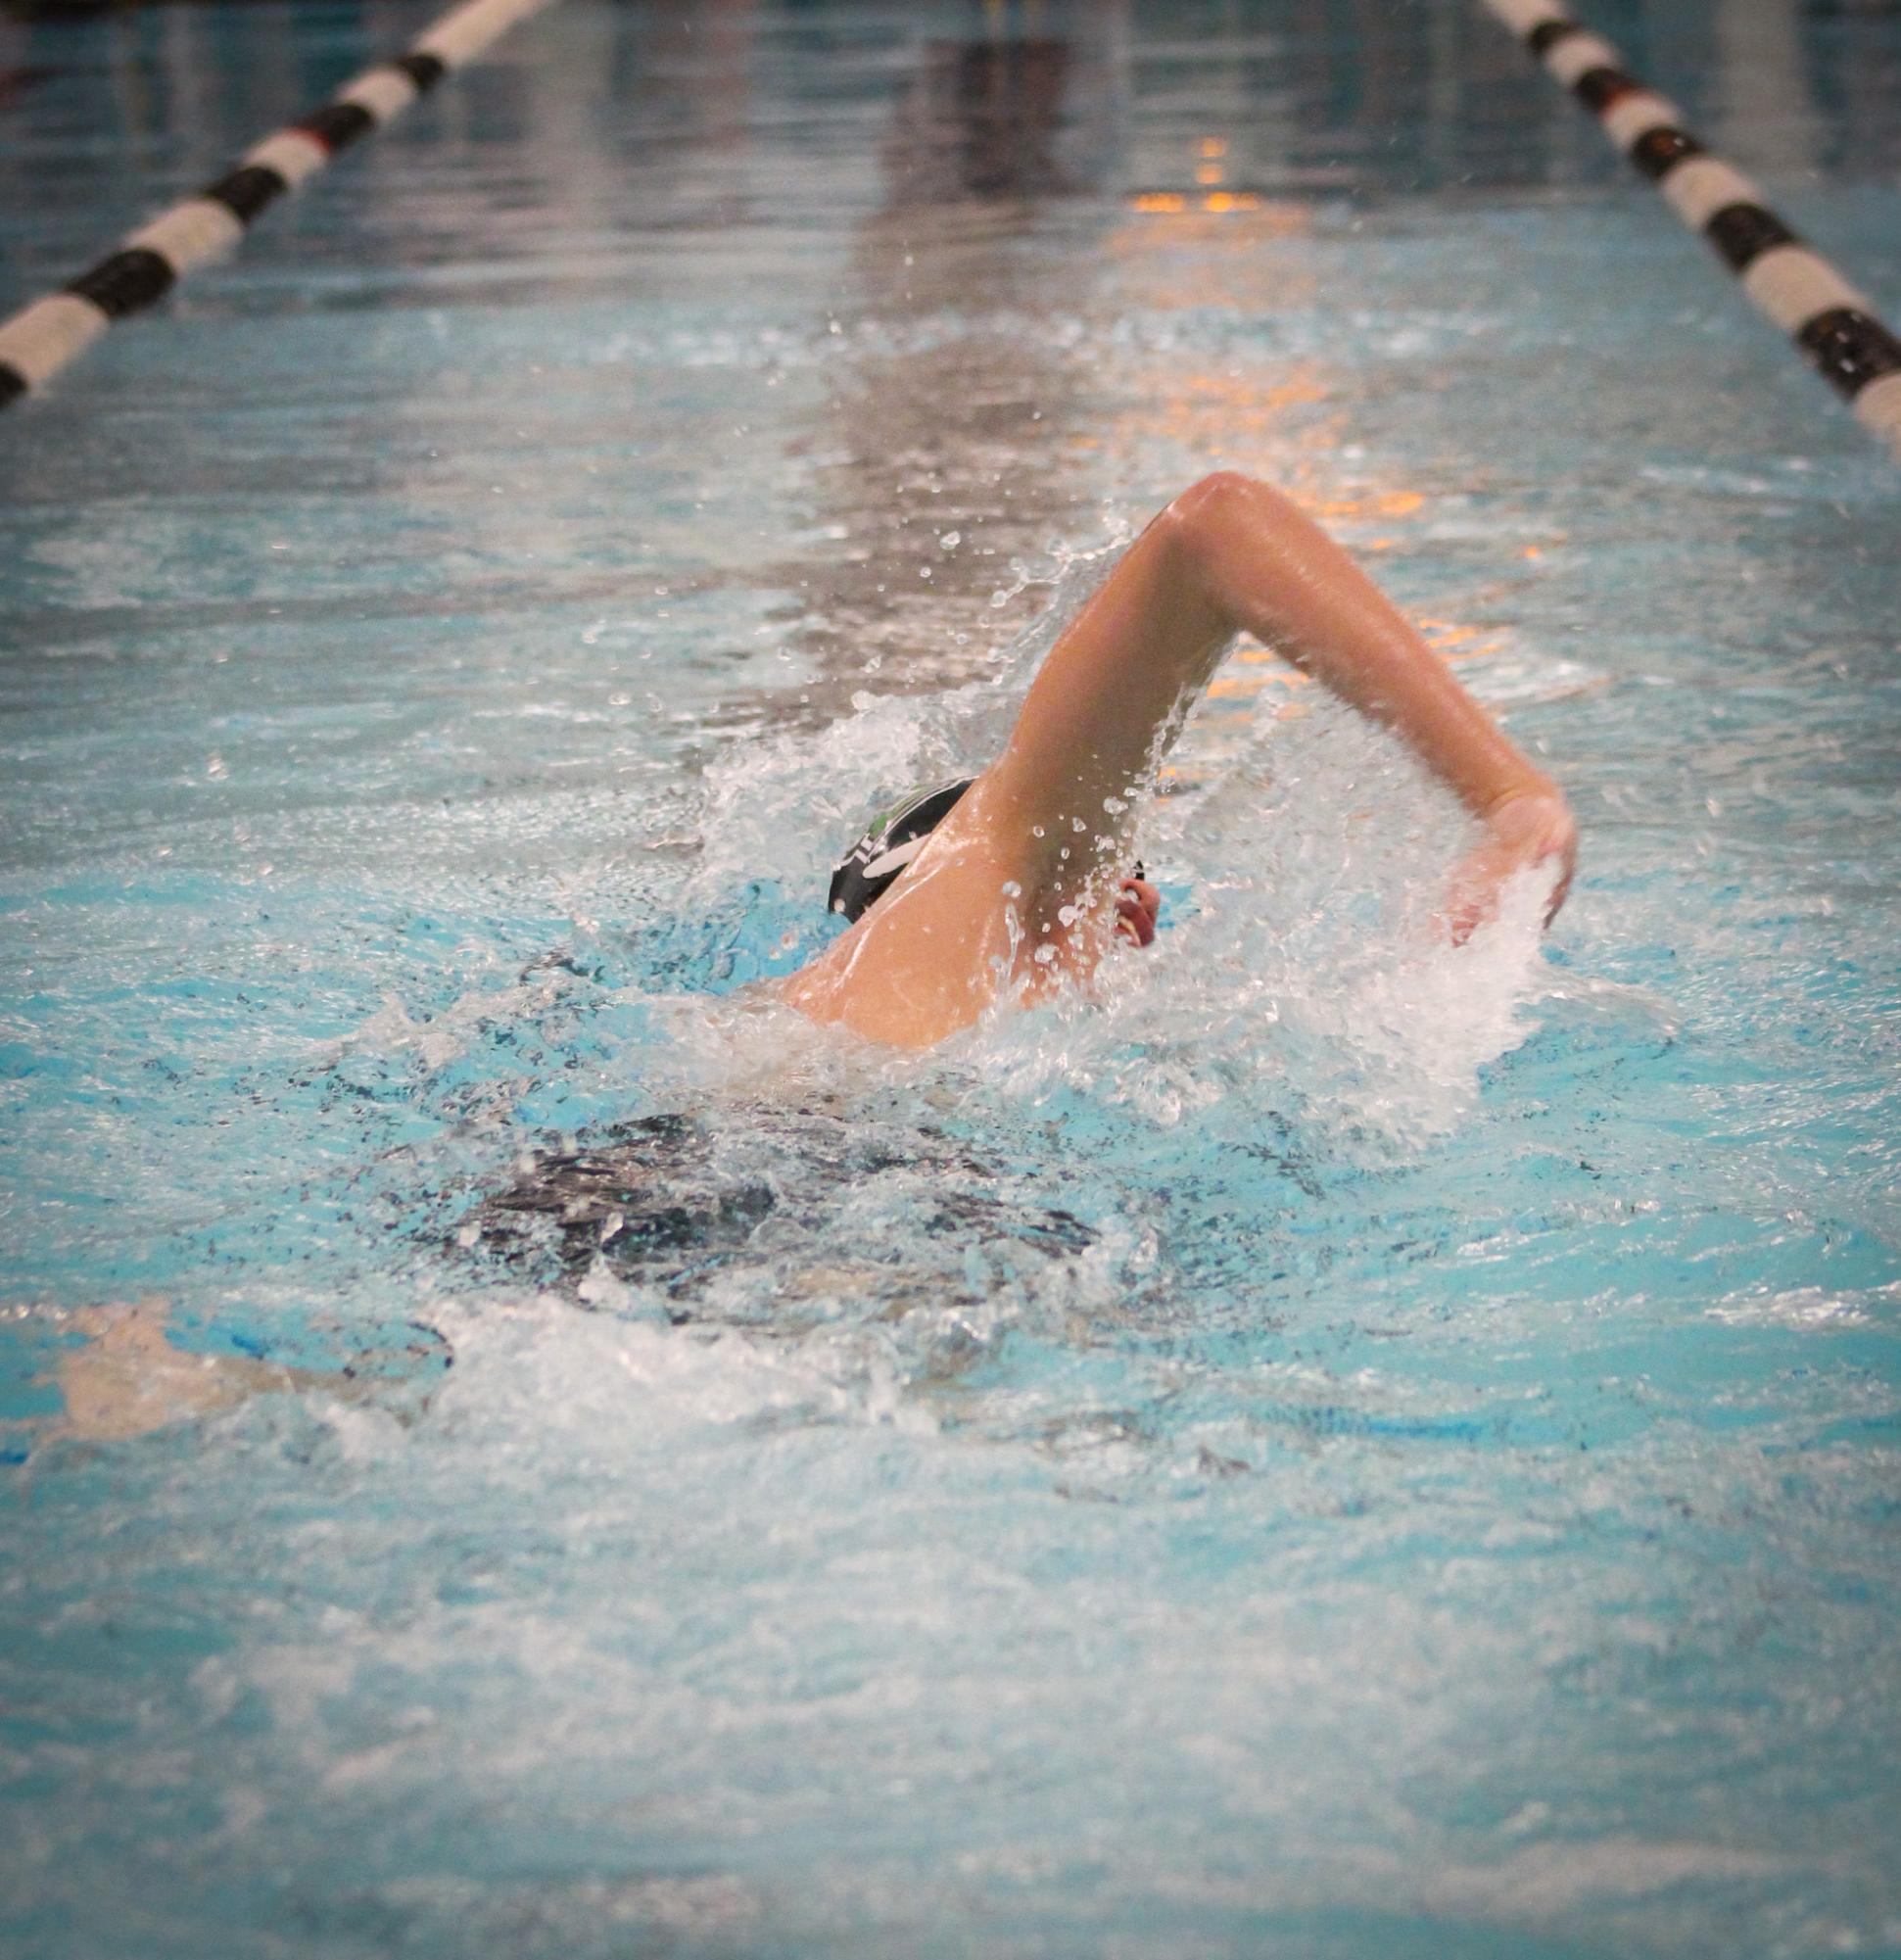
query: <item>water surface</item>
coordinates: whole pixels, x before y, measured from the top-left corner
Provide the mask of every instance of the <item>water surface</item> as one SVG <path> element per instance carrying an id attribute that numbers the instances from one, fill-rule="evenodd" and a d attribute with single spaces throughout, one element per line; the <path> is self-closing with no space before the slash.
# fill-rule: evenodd
<path id="1" fill-rule="evenodd" d="M 6 426 L 0 724 L 0 1362 L 6 1371 L 0 1758 L 10 1947 L 41 1955 L 1793 1955 L 1898 1950 L 1896 1720 L 1897 527 L 1892 478 L 1855 426 L 1571 106 L 1475 7 L 624 5 L 569 0 L 262 221 L 238 258 L 121 329 Z M 1196 720 L 1142 837 L 1169 927 L 1098 1002 L 1006 1020 L 924 1062 L 878 1061 L 746 1004 L 745 986 L 817 947 L 831 858 L 890 792 L 990 754 L 1036 654 L 1131 527 L 1212 466 L 1280 482 L 1350 543 L 1570 790 L 1587 837 L 1577 893 L 1541 948 L 1529 896 L 1470 950 L 1434 951 L 1421 923 L 1461 828 L 1396 754 L 1244 647 Z M 288 2 L 5 26 L 3 303 L 71 275 L 123 228 L 418 29 L 431 9 Z M 1901 27 L 1888 12 L 1735 4 L 1604 9 L 1601 24 L 1892 316 Z"/>

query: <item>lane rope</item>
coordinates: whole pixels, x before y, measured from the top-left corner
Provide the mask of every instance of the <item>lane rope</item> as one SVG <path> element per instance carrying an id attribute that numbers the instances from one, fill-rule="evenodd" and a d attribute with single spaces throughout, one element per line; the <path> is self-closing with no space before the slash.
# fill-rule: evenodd
<path id="1" fill-rule="evenodd" d="M 1640 83 L 1625 67 L 1618 51 L 1550 0 L 1484 0 L 1489 9 L 1597 119 L 1611 140 L 1659 190 L 1686 225 L 1703 234 L 1762 312 L 1784 331 L 1852 407 L 1855 414 L 1901 457 L 1901 342 L 1876 314 L 1871 304 L 1765 204 L 1756 184 L 1708 150 L 1687 127 L 1680 108 Z"/>
<path id="2" fill-rule="evenodd" d="M 44 383 L 104 334 L 111 323 L 156 304 L 184 274 L 228 253 L 262 210 L 299 186 L 345 148 L 393 120 L 451 72 L 469 64 L 511 27 L 555 2 L 551 0 L 467 0 L 432 24 L 403 54 L 367 69 L 313 112 L 257 144 L 224 175 L 125 237 L 117 249 L 58 292 L 44 295 L 0 323 L 0 408 L 10 406 Z"/>

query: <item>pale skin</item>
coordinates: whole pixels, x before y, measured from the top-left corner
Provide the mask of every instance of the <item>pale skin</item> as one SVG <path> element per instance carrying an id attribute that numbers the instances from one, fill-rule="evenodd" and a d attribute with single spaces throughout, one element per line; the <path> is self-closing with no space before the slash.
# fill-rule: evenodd
<path id="1" fill-rule="evenodd" d="M 1552 862 L 1558 875 L 1547 918 L 1562 904 L 1575 865 L 1577 830 L 1559 787 L 1513 743 L 1346 551 L 1275 489 L 1229 471 L 1199 482 L 1156 517 L 1059 640 L 1034 679 L 1003 754 L 979 776 L 890 889 L 825 952 L 784 983 L 784 998 L 813 1018 L 894 1047 L 921 1051 L 974 1024 L 1005 992 L 1030 997 L 1088 979 L 1117 935 L 1145 944 L 1154 933 L 1154 889 L 1114 876 L 1130 856 L 1136 802 L 1185 714 L 1239 633 L 1250 633 L 1369 719 L 1394 730 L 1486 830 L 1453 874 L 1442 916 L 1449 935 L 1460 941 L 1494 911 L 1504 884 L 1522 869 Z"/>

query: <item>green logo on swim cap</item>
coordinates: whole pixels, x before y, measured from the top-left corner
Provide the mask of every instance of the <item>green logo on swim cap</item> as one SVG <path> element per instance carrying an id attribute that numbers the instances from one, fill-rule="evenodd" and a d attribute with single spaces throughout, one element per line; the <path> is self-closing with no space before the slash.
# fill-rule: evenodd
<path id="1" fill-rule="evenodd" d="M 869 841 L 877 841 L 896 822 L 935 792 L 925 790 L 915 789 L 892 802 L 876 815 L 868 827 L 865 837 Z"/>

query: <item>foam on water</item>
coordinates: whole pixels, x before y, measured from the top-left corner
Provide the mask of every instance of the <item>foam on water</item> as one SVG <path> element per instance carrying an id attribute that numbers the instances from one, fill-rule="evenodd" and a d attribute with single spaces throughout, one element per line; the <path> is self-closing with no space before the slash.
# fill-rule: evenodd
<path id="1" fill-rule="evenodd" d="M 1810 1540 L 1866 1576 L 1870 1526 L 1824 1496 L 1893 1398 L 1877 1380 L 1801 1389 L 1799 1352 L 1700 1358 L 1644 1288 L 1762 1343 L 1880 1338 L 1895 1310 L 1883 1248 L 1834 1227 L 1697 1231 L 1654 1203 L 1627 1161 L 1601 1193 L 1561 1100 L 1677 1043 L 1683 1010 L 1667 991 L 1546 954 L 1536 877 L 1464 948 L 1446 945 L 1433 915 L 1468 826 L 1391 741 L 1314 700 L 1189 727 L 1176 788 L 1146 810 L 1139 844 L 1168 900 L 1157 947 L 1117 956 L 1093 990 L 993 1017 L 931 1056 L 892 1056 L 811 1027 L 760 990 L 839 930 L 820 909 L 832 853 L 891 791 L 993 754 L 1029 669 L 1102 567 L 1098 550 L 1030 576 L 1053 603 L 982 680 L 935 696 L 871 697 L 818 732 L 736 734 L 697 772 L 625 807 L 613 868 L 565 876 L 540 915 L 448 886 L 425 926 L 432 956 L 338 1030 L 282 1045 L 243 1077 L 276 1116 L 357 1109 L 356 1141 L 297 1204 L 225 1200 L 200 1242 L 240 1256 L 220 1286 L 169 1279 L 192 1307 L 30 1309 L 23 1322 L 74 1410 L 158 1381 L 144 1437 L 28 1417 L 19 1604 L 64 1638 L 14 1667 L 10 1775 L 42 1794 L 12 1858 L 31 1928 L 105 1929 L 149 1956 L 195 1951 L 287 1915 L 327 1948 L 608 1953 L 665 1938 L 681 1950 L 957 1951 L 973 1901 L 1007 1901 L 1018 1951 L 1109 1939 L 1160 1954 L 1184 1911 L 1218 1952 L 1272 1925 L 1341 1955 L 1507 1936 L 1518 1953 L 1591 1924 L 1685 1950 L 1771 1911 L 1835 1930 L 1878 1923 L 1876 1870 L 1812 1837 L 1774 1844 L 1719 1818 L 1701 1835 L 1631 1790 L 1621 1767 L 1665 1737 L 1690 1774 L 1712 1773 L 1730 1731 L 1674 1657 L 1738 1623 L 1761 1516 L 1792 1501 L 1772 1450 L 1803 1438 Z M 1571 666 L 1522 640 L 1472 683 L 1528 700 L 1563 697 Z M 1883 1593 L 1837 1585 L 1826 1562 L 1800 1583 L 1842 1644 L 1874 1640 Z M 1859 1718 L 1758 1674 L 1769 1735 Z M 1663 1568 L 1602 1560 L 1594 1538 L 1650 1532 L 1697 1519 Z M 142 1601 L 135 1670 L 98 1697 L 119 1597 Z M 230 1618 L 192 1580 L 237 1557 L 244 1602 Z M 1640 1284 L 1609 1277 L 1642 1243 L 1647 1204 L 1657 1241 Z M 195 988 L 214 1052 L 233 1003 Z M 166 1713 L 143 1720 L 140 1682 L 162 1679 Z M 389 1228 L 366 1254 L 356 1215 Z"/>

